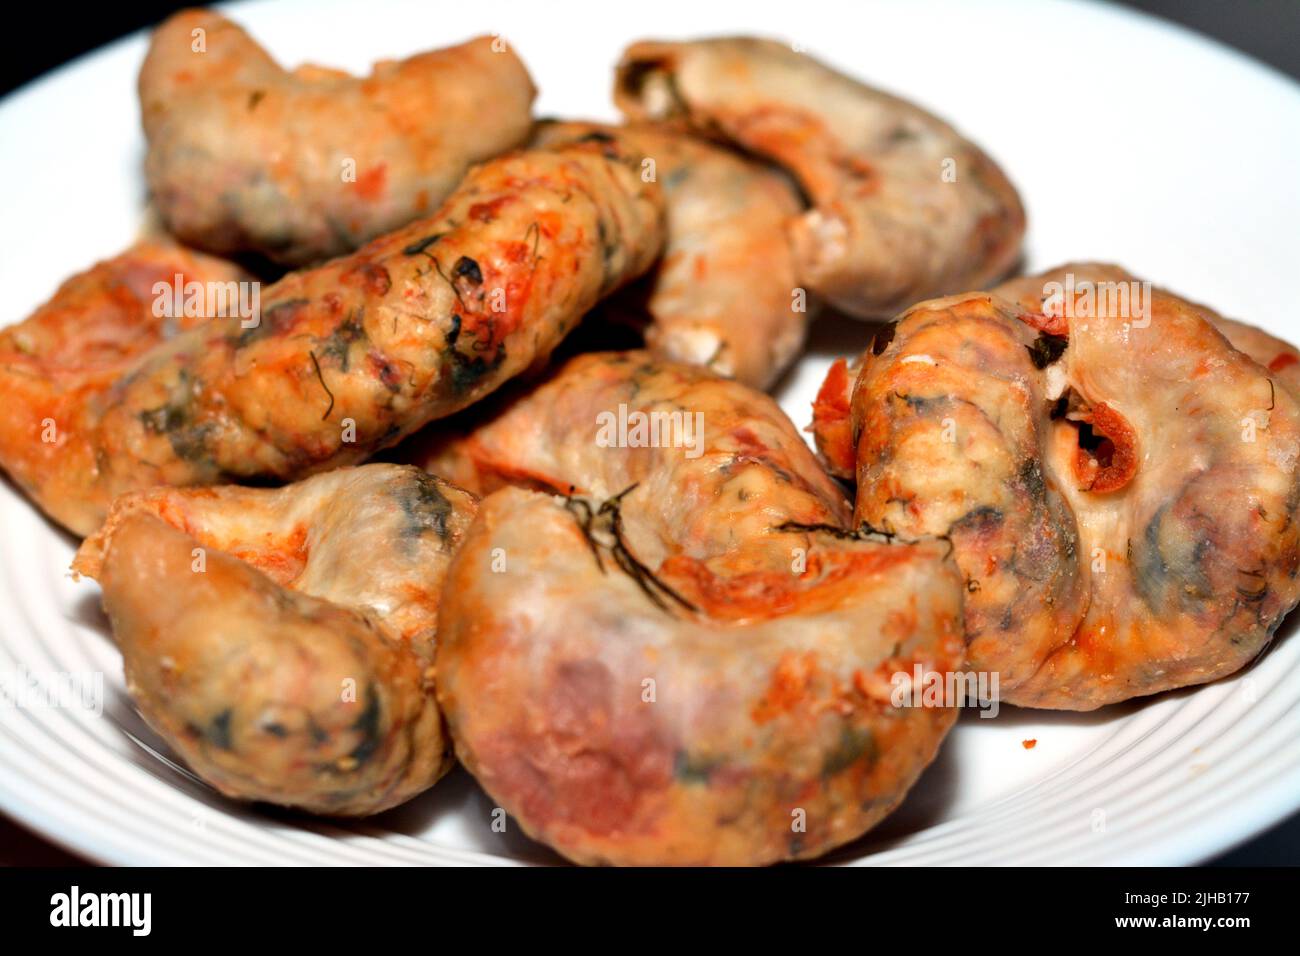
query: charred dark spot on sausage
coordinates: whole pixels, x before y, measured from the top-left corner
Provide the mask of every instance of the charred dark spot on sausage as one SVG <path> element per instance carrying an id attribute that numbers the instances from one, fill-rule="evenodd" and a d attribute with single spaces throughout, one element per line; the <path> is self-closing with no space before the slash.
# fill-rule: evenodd
<path id="1" fill-rule="evenodd" d="M 877 356 L 882 354 L 895 337 L 897 321 L 894 321 L 887 324 L 877 331 L 872 340 L 871 347 L 872 354 Z"/>
<path id="2" fill-rule="evenodd" d="M 539 256 L 539 245 L 541 234 L 539 225 L 536 221 L 532 221 L 525 232 L 524 243 L 527 245 L 531 244 L 531 255 L 535 266 Z"/>
<path id="3" fill-rule="evenodd" d="M 504 346 L 498 348 L 492 358 L 481 356 L 469 356 L 456 347 L 462 333 L 462 321 L 459 313 L 454 313 L 451 318 L 451 326 L 446 337 L 446 359 L 450 364 L 450 373 L 453 389 L 456 394 L 462 394 L 471 389 L 486 375 L 500 366 L 507 354 Z"/>
<path id="4" fill-rule="evenodd" d="M 155 434 L 164 435 L 180 427 L 184 424 L 185 417 L 183 409 L 171 404 L 141 411 L 138 416 L 146 430 Z"/>
<path id="5" fill-rule="evenodd" d="M 1239 598 L 1246 603 L 1253 603 L 1262 602 L 1270 590 L 1265 570 L 1251 570 L 1238 568 L 1238 574 L 1241 579 L 1235 589 Z"/>
<path id="6" fill-rule="evenodd" d="M 211 422 L 197 425 L 188 425 L 168 433 L 168 440 L 173 450 L 180 459 L 196 463 L 205 462 L 209 459 L 209 440 L 215 432 L 216 426 Z"/>
<path id="7" fill-rule="evenodd" d="M 429 247 L 444 238 L 446 234 L 445 232 L 432 234 L 408 245 L 402 250 L 404 255 L 413 256 L 424 254 Z"/>
<path id="8" fill-rule="evenodd" d="M 468 309 L 463 297 L 461 287 L 465 283 L 459 283 L 451 278 L 444 272 L 441 264 L 437 257 L 430 256 L 435 270 L 438 275 L 448 286 L 453 292 L 461 309 L 466 310 Z M 454 314 L 453 318 L 458 326 L 460 316 Z"/>
<path id="9" fill-rule="evenodd" d="M 1036 369 L 1042 370 L 1058 361 L 1064 353 L 1068 345 L 1068 338 L 1044 333 L 1040 333 L 1032 344 L 1025 346 L 1031 360 Z"/>
<path id="10" fill-rule="evenodd" d="M 825 534 L 840 540 L 869 541 L 878 543 L 907 545 L 916 544 L 924 540 L 942 540 L 951 545 L 947 535 L 924 536 L 919 538 L 905 538 L 890 530 L 877 527 L 863 520 L 856 528 L 844 528 L 837 525 L 822 523 L 807 523 L 792 521 L 786 521 L 770 529 L 779 533 L 795 532 Z"/>
<path id="11" fill-rule="evenodd" d="M 467 279 L 473 286 L 482 285 L 483 277 L 479 264 L 473 259 L 467 256 L 462 256 L 455 263 L 452 270 L 453 276 L 458 279 Z"/>
<path id="12" fill-rule="evenodd" d="M 309 714 L 307 720 L 308 732 L 313 743 L 317 745 L 322 745 L 329 741 L 329 733 Z"/>
<path id="13" fill-rule="evenodd" d="M 686 115 L 690 111 L 678 85 L 676 75 L 670 64 L 660 59 L 643 59 L 628 63 L 620 68 L 618 74 L 618 83 L 621 89 L 634 98 L 640 98 L 652 77 L 667 95 L 668 106 L 661 115 L 654 117 L 661 120 Z"/>

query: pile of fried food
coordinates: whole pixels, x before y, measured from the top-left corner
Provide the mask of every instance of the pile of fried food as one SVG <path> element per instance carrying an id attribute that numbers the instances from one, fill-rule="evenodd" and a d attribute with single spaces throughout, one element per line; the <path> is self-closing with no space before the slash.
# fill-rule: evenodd
<path id="1" fill-rule="evenodd" d="M 1080 711 L 1229 675 L 1256 658 L 1299 597 L 1300 355 L 1285 343 L 1103 264 L 1075 264 L 993 287 L 1017 262 L 1026 220 L 1016 192 L 995 163 L 945 122 L 773 41 L 737 38 L 635 43 L 624 52 L 613 91 L 625 125 L 533 120 L 531 77 L 506 42 L 491 37 L 377 66 L 365 79 L 314 66 L 286 72 L 237 26 L 215 13 L 187 11 L 157 29 L 139 79 L 149 189 L 168 238 L 151 238 L 69 280 L 27 320 L 0 332 L 0 466 L 49 517 L 84 539 L 73 567 L 98 582 L 138 710 L 195 772 L 227 796 L 335 816 L 373 815 L 430 789 L 457 759 L 528 834 L 581 864 L 760 864 L 815 857 L 860 836 L 899 804 L 957 719 L 956 706 L 899 706 L 897 675 L 996 672 L 1005 703 Z M 817 305 L 884 324 L 865 355 L 833 365 L 812 412 L 817 455 L 764 390 L 798 357 Z M 247 315 L 189 292 L 248 288 L 261 299 Z M 602 329 L 643 334 L 643 350 L 584 351 Z M 248 266 L 293 270 L 258 286 Z"/>

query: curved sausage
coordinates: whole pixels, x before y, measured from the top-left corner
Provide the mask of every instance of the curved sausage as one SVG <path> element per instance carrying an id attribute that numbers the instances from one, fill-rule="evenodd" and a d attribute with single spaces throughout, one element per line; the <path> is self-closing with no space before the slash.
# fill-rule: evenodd
<path id="1" fill-rule="evenodd" d="M 238 308 L 240 290 L 252 278 L 232 263 L 186 250 L 167 240 L 147 240 L 65 281 L 51 298 L 22 323 L 0 330 L 0 466 L 42 509 L 65 525 L 87 533 L 102 519 L 103 501 L 87 501 L 69 489 L 91 480 L 99 466 L 96 450 L 81 430 L 88 407 L 98 401 L 147 354 L 208 320 L 195 310 L 174 309 L 175 291 L 193 285 L 234 293 L 225 298 Z"/>
<path id="2" fill-rule="evenodd" d="M 320 475 L 281 489 L 158 489 L 126 496 L 115 503 L 104 527 L 82 544 L 73 569 L 98 580 L 125 666 L 128 690 L 144 717 L 198 775 L 229 797 L 275 803 L 333 816 L 369 815 L 399 804 L 433 785 L 452 763 L 433 689 L 433 660 L 437 609 L 446 567 L 476 511 L 473 496 L 413 467 L 372 465 Z"/>
<path id="3" fill-rule="evenodd" d="M 1140 282 L 1126 292 L 1077 287 L 1062 300 L 1062 270 L 1010 283 L 997 294 L 969 294 L 923 303 L 910 310 L 863 356 L 850 407 L 858 486 L 857 519 L 899 534 L 948 534 L 967 583 L 965 617 L 972 667 L 999 672 L 1003 699 L 1017 705 L 1081 710 L 1224 677 L 1253 660 L 1300 597 L 1300 534 L 1295 519 L 1300 497 L 1300 405 L 1264 368 L 1228 344 L 1202 309 L 1155 288 L 1144 305 Z"/>
<path id="4" fill-rule="evenodd" d="M 814 305 L 799 297 L 792 250 L 784 231 L 788 220 L 803 210 L 799 195 L 784 176 L 717 145 L 668 128 L 644 124 L 621 127 L 572 122 L 539 123 L 533 142 L 549 144 L 597 136 L 620 136 L 642 153 L 643 170 L 652 170 L 663 186 L 667 211 L 667 240 L 662 261 L 652 275 L 644 307 L 652 319 L 645 333 L 646 346 L 657 358 L 702 366 L 756 388 L 765 389 L 793 362 L 801 350 Z"/>
<path id="5" fill-rule="evenodd" d="M 756 864 L 816 856 L 861 834 L 897 805 L 957 717 L 950 707 L 907 707 L 892 698 L 898 674 L 948 672 L 961 667 L 960 581 L 943 542 L 885 543 L 847 530 L 848 504 L 777 406 L 766 396 L 697 368 L 656 362 L 643 352 L 581 355 L 472 436 L 459 451 L 482 484 L 528 484 L 550 493 L 508 486 L 488 497 L 450 569 L 439 619 L 438 692 L 460 760 L 527 832 L 577 862 L 641 865 Z M 661 416 L 657 442 L 648 431 L 651 413 Z"/>
<path id="6" fill-rule="evenodd" d="M 1011 183 L 988 156 L 942 121 L 910 103 L 865 86 L 778 42 L 742 37 L 727 37 L 685 42 L 640 41 L 625 50 L 616 75 L 615 100 L 628 118 L 672 121 L 723 138 L 789 169 L 811 199 L 813 209 L 792 221 L 790 232 L 802 282 L 844 311 L 863 318 L 884 318 L 923 298 L 982 286 L 1005 272 L 1016 260 L 1025 226 L 1024 210 Z"/>
<path id="7" fill-rule="evenodd" d="M 613 143 L 586 143 L 515 153 L 474 169 L 436 215 L 374 241 L 349 257 L 288 275 L 260 292 L 260 310 L 251 324 L 237 315 L 211 320 L 139 355 L 113 384 L 86 391 L 64 409 L 57 424 L 64 443 L 49 458 L 38 501 L 52 516 L 82 535 L 94 529 L 117 494 L 161 484 L 177 486 L 251 480 L 290 480 L 339 465 L 357 463 L 429 422 L 473 403 L 546 356 L 596 301 L 649 268 L 663 244 L 662 199 L 658 184 L 641 181 L 638 157 L 624 156 Z M 28 322 L 42 323 L 57 301 Z M 20 421 L 12 426 L 30 433 L 32 424 Z"/>
<path id="8" fill-rule="evenodd" d="M 450 194 L 470 166 L 520 145 L 528 133 L 535 90 L 524 64 L 499 40 L 483 36 L 458 46 L 376 64 L 371 75 L 362 78 L 313 66 L 287 72 L 238 26 L 216 12 L 192 10 L 177 13 L 155 31 L 139 77 L 139 95 L 148 150 L 144 170 L 153 199 L 168 228 L 185 242 L 220 253 L 253 251 L 290 266 L 304 265 L 349 252 L 369 240 L 431 213 Z"/>

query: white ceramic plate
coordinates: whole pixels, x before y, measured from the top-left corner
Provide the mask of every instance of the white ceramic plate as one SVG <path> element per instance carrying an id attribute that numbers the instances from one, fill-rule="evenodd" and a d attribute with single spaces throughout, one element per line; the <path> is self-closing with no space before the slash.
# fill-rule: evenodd
<path id="1" fill-rule="evenodd" d="M 449 44 L 481 32 L 501 32 L 525 58 L 541 90 L 538 114 L 616 118 L 608 99 L 613 64 L 626 43 L 641 37 L 753 32 L 785 38 L 871 82 L 897 91 L 953 120 L 994 155 L 1018 184 L 1031 215 L 1025 267 L 1036 270 L 1073 258 L 1104 258 L 1295 341 L 1300 338 L 1293 293 L 1300 217 L 1300 88 L 1271 70 L 1172 26 L 1113 7 L 1065 2 L 992 3 L 690 2 L 573 5 L 527 1 L 312 3 L 235 5 L 231 12 L 284 62 L 311 60 L 363 71 L 372 60 Z M 1191 863 L 1213 856 L 1300 807 L 1300 642 L 1288 624 L 1270 652 L 1250 670 L 1216 684 L 1081 716 L 1005 709 L 992 721 L 967 714 L 898 814 L 832 860 L 871 863 Z M 492 833 L 490 801 L 462 771 L 413 803 L 360 825 L 338 825 L 232 805 L 171 762 L 130 705 L 92 583 L 65 577 L 75 542 L 42 519 L 8 484 L 0 484 L 0 672 L 101 672 L 104 680 L 103 711 L 0 706 L 0 808 L 58 842 L 98 860 L 117 863 L 490 863 L 558 861 L 512 827 Z M 127 246 L 140 228 L 144 199 L 135 75 L 147 41 L 136 35 L 80 60 L 0 102 L 0 174 L 4 229 L 0 231 L 1 324 L 21 319 L 68 275 Z M 812 348 L 779 395 L 796 424 L 806 424 L 814 391 L 832 356 L 856 352 L 868 338 L 864 326 L 819 326 Z"/>

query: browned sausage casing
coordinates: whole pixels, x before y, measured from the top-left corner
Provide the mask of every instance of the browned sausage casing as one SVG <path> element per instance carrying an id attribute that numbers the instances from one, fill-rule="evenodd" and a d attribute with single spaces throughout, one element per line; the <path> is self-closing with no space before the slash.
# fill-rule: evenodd
<path id="1" fill-rule="evenodd" d="M 861 834 L 898 804 L 957 717 L 952 707 L 912 707 L 892 698 L 899 674 L 950 673 L 961 667 L 960 580 L 942 541 L 884 544 L 848 532 L 849 506 L 780 409 L 767 396 L 697 368 L 655 361 L 643 352 L 580 355 L 458 446 L 459 474 L 481 487 L 524 484 L 547 492 L 508 487 L 489 495 L 450 568 L 439 617 L 438 692 L 460 758 L 493 798 L 531 834 L 578 862 L 644 865 L 749 865 L 816 856 Z M 613 420 L 625 414 L 703 423 L 684 444 L 633 438 L 621 446 Z"/>
<path id="2" fill-rule="evenodd" d="M 849 314 L 867 318 L 886 318 L 920 299 L 981 286 L 1005 272 L 1016 259 L 1026 221 L 1015 190 L 994 161 L 944 122 L 912 104 L 863 85 L 782 44 L 753 38 L 726 37 L 687 42 L 640 41 L 625 50 L 617 74 L 614 99 L 629 118 L 674 121 L 727 140 L 790 169 L 811 199 L 814 209 L 792 221 L 791 229 L 801 281 Z"/>
<path id="3" fill-rule="evenodd" d="M 476 510 L 473 496 L 413 467 L 375 464 L 329 472 L 280 489 L 156 489 L 119 498 L 102 529 L 83 543 L 73 568 L 100 581 L 117 645 L 123 654 L 128 690 L 145 718 L 198 775 L 228 796 L 291 806 L 326 815 L 367 815 L 395 806 L 430 787 L 452 764 L 433 689 L 433 660 L 437 610 L 447 563 Z"/>
<path id="4" fill-rule="evenodd" d="M 1003 700 L 1023 706 L 1083 710 L 1235 673 L 1260 653 L 1300 595 L 1300 407 L 1287 387 L 1216 331 L 1217 316 L 1174 295 L 1152 288 L 1147 305 L 1140 281 L 1115 267 L 1081 264 L 1010 282 L 997 290 L 920 303 L 885 330 L 863 357 L 848 402 L 822 403 L 824 447 L 848 441 L 858 480 L 857 519 L 898 534 L 948 534 L 967 583 L 965 617 L 972 667 L 999 672 Z M 830 413 L 848 406 L 848 428 Z"/>
<path id="5" fill-rule="evenodd" d="M 608 128 L 586 122 L 540 123 L 533 141 L 547 144 L 616 134 L 642 153 L 643 174 L 657 177 L 664 189 L 667 212 L 667 240 L 662 262 L 645 281 L 651 285 L 645 306 L 652 320 L 645 333 L 646 346 L 660 359 L 700 365 L 759 389 L 768 388 L 799 354 L 814 307 L 797 287 L 793 250 L 784 231 L 789 220 L 803 209 L 798 193 L 784 175 L 690 134 L 648 124 Z"/>
<path id="6" fill-rule="evenodd" d="M 196 284 L 236 289 L 253 278 L 232 263 L 183 249 L 165 238 L 139 242 L 118 255 L 66 280 L 49 300 L 24 321 L 0 331 L 0 466 L 47 514 L 85 534 L 95 527 L 107 502 L 102 499 L 88 506 L 81 489 L 92 482 L 99 463 L 81 428 L 95 406 L 149 353 L 207 319 L 182 312 L 166 318 L 154 314 L 160 286 Z"/>
<path id="7" fill-rule="evenodd" d="M 458 46 L 377 64 L 364 79 L 312 66 L 287 72 L 238 26 L 215 12 L 190 10 L 172 16 L 155 32 L 138 81 L 147 151 L 145 170 L 152 197 L 168 228 L 185 242 L 220 253 L 254 251 L 294 267 L 350 252 L 368 240 L 434 211 L 471 166 L 520 145 L 528 133 L 534 89 L 526 68 L 502 40 L 483 36 Z"/>
<path id="8" fill-rule="evenodd" d="M 663 204 L 658 184 L 641 181 L 638 157 L 623 155 L 615 143 L 588 143 L 514 153 L 474 169 L 436 215 L 374 241 L 350 256 L 295 273 L 260 291 L 260 313 L 252 326 L 237 315 L 213 319 L 135 356 L 116 378 L 80 392 L 55 416 L 60 445 L 31 483 L 38 503 L 63 524 L 84 535 L 99 525 L 110 501 L 123 492 L 159 485 L 192 485 L 256 479 L 290 480 L 365 458 L 429 422 L 471 404 L 547 355 L 596 301 L 649 268 L 663 246 Z M 37 352 L 0 364 L 0 396 L 17 395 L 20 403 L 6 412 L 7 434 L 0 435 L 0 464 L 24 442 L 39 442 L 44 407 L 62 401 L 65 386 L 56 368 L 69 357 Z M 65 292 L 11 335 L 26 336 L 59 313 Z"/>

